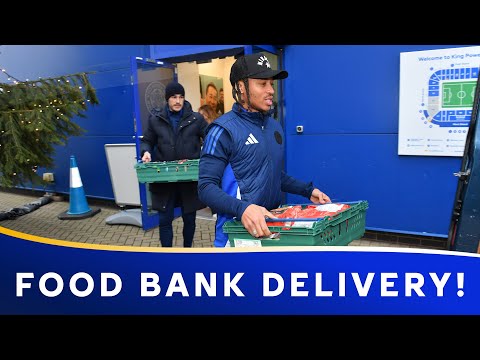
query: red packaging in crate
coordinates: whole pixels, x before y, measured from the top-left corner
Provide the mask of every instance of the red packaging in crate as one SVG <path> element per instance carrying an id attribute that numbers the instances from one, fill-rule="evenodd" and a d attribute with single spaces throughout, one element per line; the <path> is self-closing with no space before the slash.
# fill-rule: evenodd
<path id="1" fill-rule="evenodd" d="M 286 222 L 276 222 L 268 221 L 267 226 L 292 226 L 292 219 L 300 219 L 304 220 L 309 219 L 313 221 L 329 216 L 333 216 L 351 207 L 347 204 L 320 204 L 318 205 L 293 205 L 275 209 L 269 211 L 279 219 L 290 219 Z"/>

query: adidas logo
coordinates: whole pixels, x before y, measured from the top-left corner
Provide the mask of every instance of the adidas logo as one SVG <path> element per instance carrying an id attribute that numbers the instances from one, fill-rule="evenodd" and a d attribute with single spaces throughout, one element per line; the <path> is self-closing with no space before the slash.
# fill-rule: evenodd
<path id="1" fill-rule="evenodd" d="M 250 133 L 248 137 L 246 143 L 245 141 L 245 145 L 256 144 L 258 144 L 259 143 L 257 139 L 256 139 L 252 133 Z"/>

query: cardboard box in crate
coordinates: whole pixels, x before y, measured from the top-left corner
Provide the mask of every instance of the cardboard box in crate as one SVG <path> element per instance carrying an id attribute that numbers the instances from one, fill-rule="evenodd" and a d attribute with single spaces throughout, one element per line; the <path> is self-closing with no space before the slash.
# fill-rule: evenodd
<path id="1" fill-rule="evenodd" d="M 183 160 L 159 162 L 138 163 L 134 164 L 138 180 L 141 183 L 170 182 L 179 182 L 198 181 L 198 173 L 199 159 L 191 159 L 189 160 Z"/>
<path id="2" fill-rule="evenodd" d="M 250 235 L 240 221 L 234 220 L 226 222 L 223 226 L 223 231 L 228 234 L 229 243 L 232 247 L 255 246 L 338 246 L 347 245 L 354 240 L 361 239 L 365 232 L 366 211 L 368 207 L 368 201 L 360 201 L 358 202 L 348 203 L 350 207 L 332 216 L 328 216 L 322 219 L 315 221 L 299 221 L 295 223 L 299 226 L 269 226 L 270 230 L 274 236 L 273 238 L 256 238 Z M 286 224 L 290 224 L 289 220 Z M 276 222 L 283 220 L 279 219 Z"/>

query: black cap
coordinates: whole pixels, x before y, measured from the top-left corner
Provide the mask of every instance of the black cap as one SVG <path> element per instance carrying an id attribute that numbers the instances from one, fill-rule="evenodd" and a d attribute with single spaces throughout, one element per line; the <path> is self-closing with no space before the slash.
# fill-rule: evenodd
<path id="1" fill-rule="evenodd" d="M 259 53 L 255 54 L 250 54 L 239 57 L 232 66 L 230 76 L 230 81 L 233 87 L 237 81 L 247 78 L 262 79 L 284 79 L 288 77 L 288 72 L 284 70 L 275 70 L 271 69 L 270 63 L 266 55 Z"/>
<path id="2" fill-rule="evenodd" d="M 179 83 L 175 82 L 171 82 L 166 86 L 165 93 L 165 100 L 168 100 L 172 96 L 179 94 L 183 96 L 185 96 L 185 92 L 184 87 Z"/>

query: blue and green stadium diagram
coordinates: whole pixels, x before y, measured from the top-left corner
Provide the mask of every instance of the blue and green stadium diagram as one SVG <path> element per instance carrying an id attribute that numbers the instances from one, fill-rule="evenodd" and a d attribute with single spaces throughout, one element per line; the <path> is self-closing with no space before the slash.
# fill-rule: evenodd
<path id="1" fill-rule="evenodd" d="M 479 73 L 479 69 L 475 67 L 468 67 L 466 68 L 456 68 L 437 70 L 430 77 L 428 83 L 428 88 L 427 105 L 424 100 L 421 104 L 423 108 L 419 111 L 422 115 L 421 120 L 430 127 L 436 125 L 440 127 L 465 128 L 451 131 L 456 132 L 466 132 L 471 118 L 475 91 L 477 80 Z M 436 69 L 430 68 L 431 72 Z"/>

